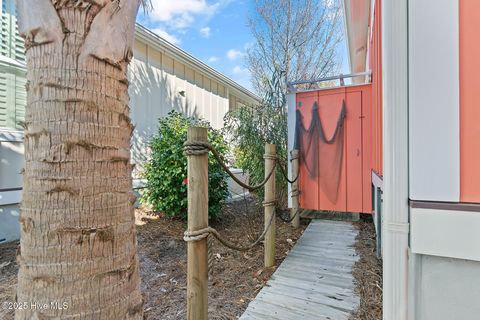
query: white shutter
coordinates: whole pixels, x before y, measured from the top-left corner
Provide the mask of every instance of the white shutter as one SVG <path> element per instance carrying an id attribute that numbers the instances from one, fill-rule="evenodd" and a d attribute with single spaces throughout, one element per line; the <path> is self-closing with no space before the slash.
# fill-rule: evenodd
<path id="1" fill-rule="evenodd" d="M 25 71 L 20 68 L 8 64 L 0 66 L 0 128 L 21 129 L 19 122 L 24 121 L 26 101 L 26 93 L 25 86 L 26 82 Z M 25 58 L 25 49 L 23 39 L 19 36 L 16 17 L 15 0 L 0 0 L 1 7 L 0 32 L 0 55 L 17 61 L 24 64 Z"/>
<path id="2" fill-rule="evenodd" d="M 15 127 L 21 131 L 22 127 L 20 123 L 25 121 L 25 110 L 27 101 L 26 84 L 26 76 L 21 74 L 24 72 L 21 72 L 15 76 Z"/>
<path id="3" fill-rule="evenodd" d="M 0 70 L 0 128 L 6 128 L 7 126 L 8 109 L 7 96 L 7 92 L 8 74 L 2 70 L 1 72 Z"/>

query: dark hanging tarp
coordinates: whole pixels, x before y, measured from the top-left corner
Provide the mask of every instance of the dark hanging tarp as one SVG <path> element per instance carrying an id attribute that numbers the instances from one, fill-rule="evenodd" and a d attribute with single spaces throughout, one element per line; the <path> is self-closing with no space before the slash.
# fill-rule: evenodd
<path id="1" fill-rule="evenodd" d="M 345 135 L 344 130 L 346 111 L 345 101 L 343 100 L 341 109 L 333 135 L 329 139 L 325 134 L 319 112 L 317 102 L 312 106 L 312 119 L 309 127 L 307 128 L 303 125 L 302 116 L 299 110 L 296 111 L 295 143 L 294 148 L 299 150 L 300 156 L 300 164 L 305 167 L 310 178 L 318 180 L 323 191 L 329 200 L 333 203 L 337 203 L 339 185 L 341 176 Z"/>

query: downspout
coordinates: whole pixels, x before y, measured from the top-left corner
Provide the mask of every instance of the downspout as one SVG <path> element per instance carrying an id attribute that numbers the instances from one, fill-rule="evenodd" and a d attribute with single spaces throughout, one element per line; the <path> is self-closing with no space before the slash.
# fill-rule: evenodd
<path id="1" fill-rule="evenodd" d="M 382 25 L 383 85 L 383 130 L 384 140 L 383 144 L 384 156 L 384 227 L 383 290 L 383 320 L 407 320 L 408 261 L 409 218 L 408 195 L 409 190 L 408 161 L 408 0 L 387 0 L 382 3 Z"/>

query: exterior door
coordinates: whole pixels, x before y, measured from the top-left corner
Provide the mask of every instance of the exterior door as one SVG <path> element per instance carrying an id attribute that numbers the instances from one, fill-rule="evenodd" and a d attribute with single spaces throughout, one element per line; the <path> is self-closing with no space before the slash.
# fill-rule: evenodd
<path id="1" fill-rule="evenodd" d="M 372 143 L 364 140 L 367 138 L 364 133 L 369 131 L 364 125 L 366 117 L 363 113 L 362 104 L 365 99 L 365 93 L 360 89 L 355 90 L 344 88 L 327 89 L 297 94 L 297 109 L 301 114 L 303 127 L 308 128 L 312 120 L 312 108 L 317 103 L 319 116 L 324 132 L 325 138 L 329 139 L 333 136 L 342 107 L 343 100 L 346 106 L 346 115 L 344 124 L 343 149 L 340 178 L 338 184 L 338 191 L 336 199 L 328 195 L 325 189 L 325 181 L 322 180 L 323 173 L 314 178 L 309 175 L 305 163 L 300 162 L 300 176 L 299 180 L 300 192 L 300 208 L 327 211 L 352 212 L 371 212 L 369 203 L 364 201 L 371 195 L 369 181 L 371 173 L 369 169 L 371 159 L 368 153 L 371 148 L 365 148 L 364 144 Z M 327 170 L 333 170 L 318 158 L 318 171 Z"/>

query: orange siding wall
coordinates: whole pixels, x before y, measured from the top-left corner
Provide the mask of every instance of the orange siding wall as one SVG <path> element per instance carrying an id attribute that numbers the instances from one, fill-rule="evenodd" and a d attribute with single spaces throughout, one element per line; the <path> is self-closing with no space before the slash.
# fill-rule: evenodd
<path id="1" fill-rule="evenodd" d="M 299 197 L 300 207 L 306 209 L 311 209 L 318 210 L 320 206 L 319 197 L 319 181 L 310 177 L 306 166 L 300 164 L 299 186 L 300 192 Z M 298 94 L 296 104 L 298 109 L 302 115 L 304 128 L 308 128 L 312 119 L 311 107 L 318 99 L 318 94 L 315 90 L 314 92 L 309 92 Z"/>
<path id="2" fill-rule="evenodd" d="M 305 128 L 309 126 L 311 119 L 311 111 L 314 101 L 318 103 L 321 120 L 325 127 L 326 135 L 329 136 L 335 126 L 342 100 L 346 100 L 347 113 L 345 121 L 345 138 L 344 153 L 338 198 L 336 203 L 331 203 L 322 190 L 319 179 L 310 178 L 305 167 L 300 164 L 300 176 L 299 180 L 300 192 L 300 207 L 307 209 L 372 213 L 372 182 L 371 175 L 374 170 L 378 175 L 383 176 L 382 79 L 381 34 L 381 0 L 376 0 L 375 4 L 373 24 L 370 28 L 370 37 L 368 47 L 369 67 L 372 72 L 372 83 L 367 85 L 354 86 L 299 93 L 297 95 L 297 108 L 302 114 Z M 320 168 L 320 170 L 328 170 L 328 168 Z"/>
<path id="3" fill-rule="evenodd" d="M 479 14 L 480 12 L 480 1 L 474 0 L 460 0 L 460 9 L 459 7 L 460 23 L 459 29 L 460 35 L 460 127 L 460 134 L 461 138 L 460 147 L 460 174 L 461 178 L 460 185 L 460 201 L 480 203 L 480 79 L 480 36 L 479 38 L 480 24 Z"/>
<path id="4" fill-rule="evenodd" d="M 372 106 L 373 118 L 373 142 L 372 168 L 378 175 L 383 176 L 383 135 L 382 92 L 382 72 L 381 39 L 381 0 L 376 0 L 375 2 L 373 27 L 370 28 L 371 36 L 369 46 L 369 55 L 370 69 L 372 72 L 372 96 L 373 102 Z"/>
<path id="5" fill-rule="evenodd" d="M 345 121 L 345 138 L 342 170 L 336 203 L 332 203 L 325 194 L 321 187 L 320 178 L 310 178 L 305 166 L 301 164 L 299 181 L 300 187 L 300 207 L 306 209 L 372 213 L 371 184 L 372 158 L 373 151 L 372 138 L 373 133 L 372 100 L 372 85 L 362 85 L 307 92 L 297 94 L 297 108 L 302 115 L 304 128 L 310 126 L 313 104 L 317 102 L 320 116 L 327 138 L 332 136 L 343 100 L 345 100 L 347 111 Z M 320 170 L 327 170 L 330 168 L 320 168 Z"/>

